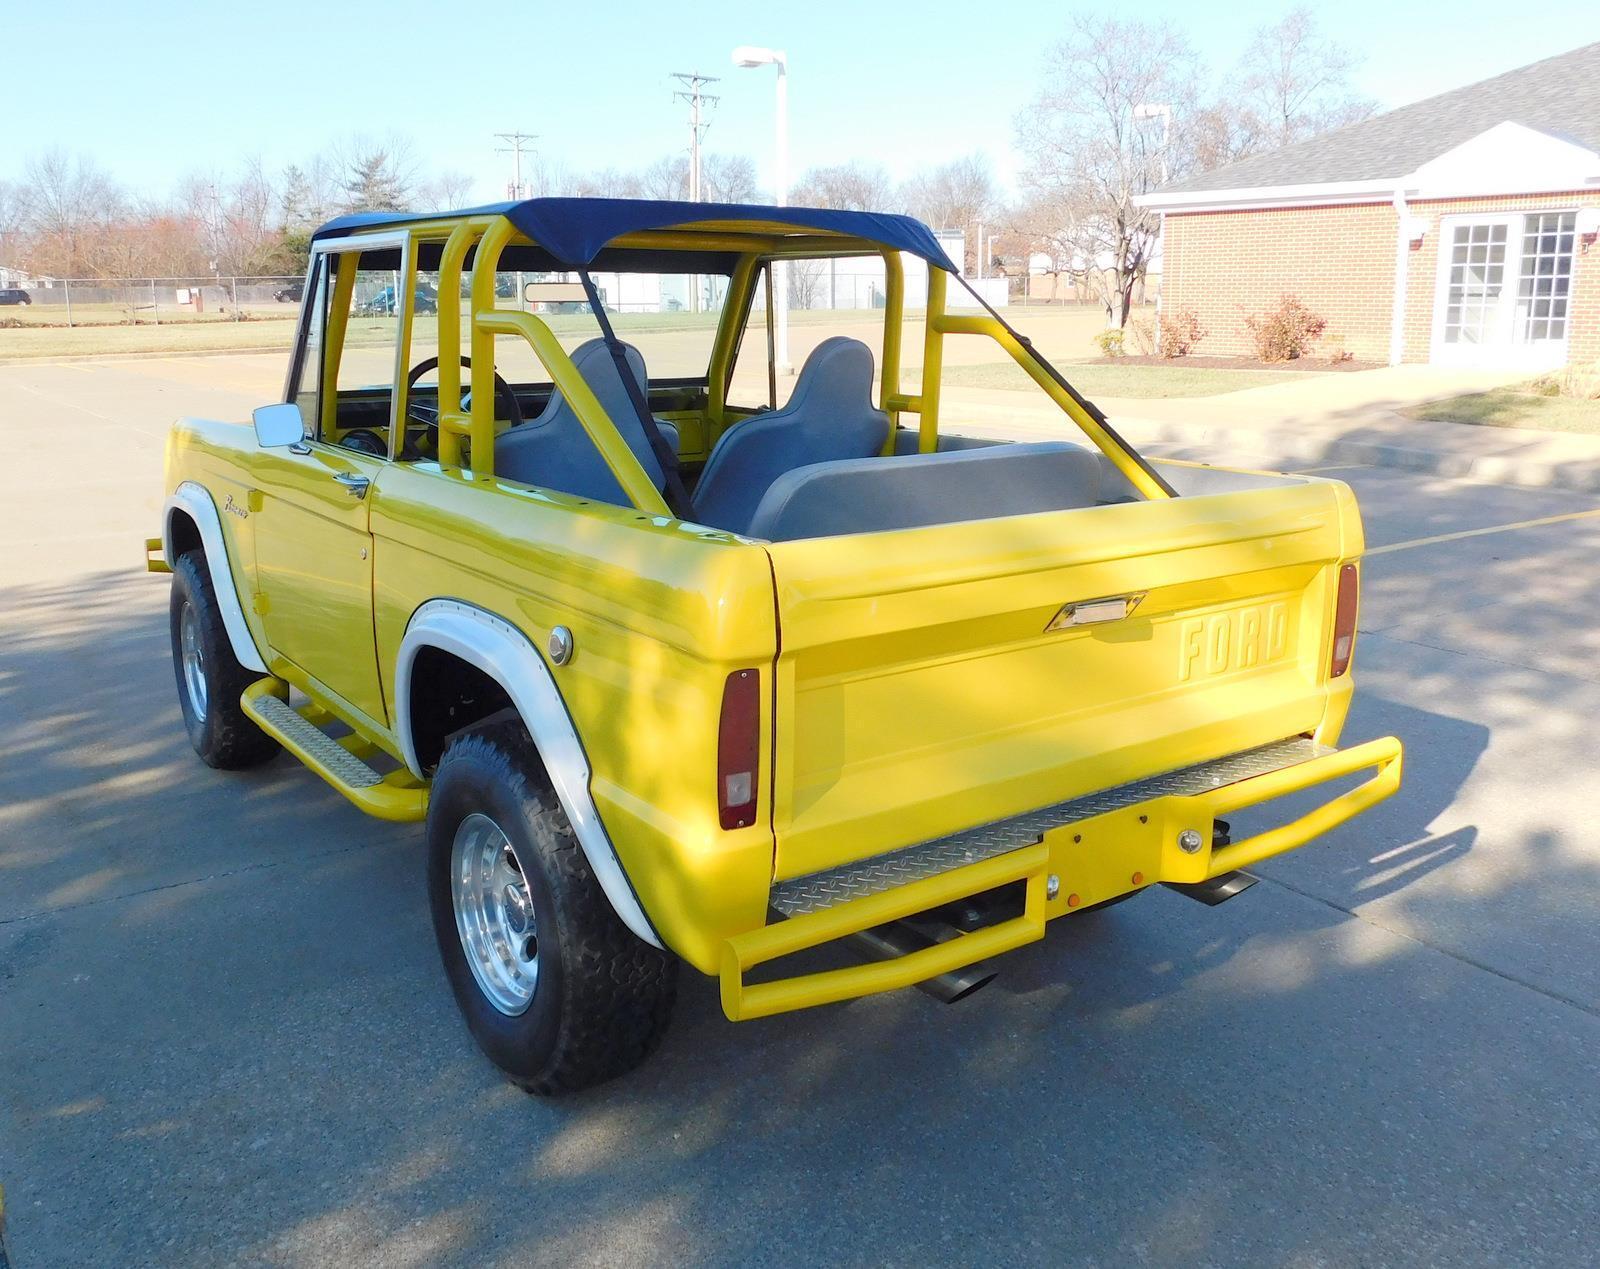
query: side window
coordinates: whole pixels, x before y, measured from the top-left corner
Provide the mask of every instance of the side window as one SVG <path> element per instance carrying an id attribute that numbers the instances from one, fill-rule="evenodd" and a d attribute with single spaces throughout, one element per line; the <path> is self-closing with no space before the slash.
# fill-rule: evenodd
<path id="1" fill-rule="evenodd" d="M 728 395 L 729 405 L 746 410 L 774 407 L 786 400 L 788 384 L 780 384 L 772 373 L 770 361 L 772 330 L 769 324 L 769 307 L 767 289 L 768 270 L 764 266 L 758 273 L 753 296 L 744 330 L 740 333 Z"/>
<path id="2" fill-rule="evenodd" d="M 386 453 L 403 299 L 404 273 L 399 267 L 373 267 L 391 263 L 396 251 L 362 253 L 354 262 L 347 252 L 337 261 L 341 274 L 353 267 L 354 275 L 344 315 L 344 336 L 335 374 L 335 435 L 321 438 L 347 444 L 349 432 L 356 430 L 379 437 Z M 336 300 L 346 292 L 342 285 L 335 290 Z"/>
<path id="3" fill-rule="evenodd" d="M 300 360 L 291 400 L 299 408 L 307 435 L 316 435 L 318 430 L 318 392 L 324 347 L 327 302 L 326 283 L 326 260 L 319 260 L 312 286 L 306 291 L 309 318 L 307 338 Z"/>

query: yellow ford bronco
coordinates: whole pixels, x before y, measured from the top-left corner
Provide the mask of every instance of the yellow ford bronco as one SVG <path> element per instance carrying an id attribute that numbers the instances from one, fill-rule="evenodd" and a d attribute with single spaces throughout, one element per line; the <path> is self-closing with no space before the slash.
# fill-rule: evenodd
<path id="1" fill-rule="evenodd" d="M 629 1070 L 650 1054 L 668 1024 L 679 961 L 718 978 L 726 1016 L 737 1021 L 913 985 L 949 1001 L 992 978 L 991 957 L 1043 937 L 1047 923 L 1165 884 L 1213 904 L 1251 884 L 1245 868 L 1324 833 L 1396 790 L 1402 750 L 1393 738 L 1337 749 L 1350 698 L 1362 527 L 1351 491 L 1336 481 L 1146 460 L 958 275 L 933 233 L 909 217 L 794 208 L 595 199 L 535 199 L 447 215 L 371 214 L 332 221 L 316 234 L 283 398 L 238 423 L 184 418 L 168 440 L 165 512 L 150 567 L 172 573 L 171 641 L 182 716 L 195 750 L 214 768 L 246 768 L 285 749 L 367 813 L 425 824 L 427 888 L 444 967 L 472 1035 L 513 1081 L 540 1094 L 578 1089 Z M 994 341 L 1061 411 L 1061 438 L 1004 444 L 941 430 L 941 369 L 949 339 Z M 802 361 L 787 374 L 774 276 L 786 269 L 802 306 L 844 309 Z M 1231 841 L 1226 815 L 1333 780 L 1341 787 L 1298 818 Z"/>

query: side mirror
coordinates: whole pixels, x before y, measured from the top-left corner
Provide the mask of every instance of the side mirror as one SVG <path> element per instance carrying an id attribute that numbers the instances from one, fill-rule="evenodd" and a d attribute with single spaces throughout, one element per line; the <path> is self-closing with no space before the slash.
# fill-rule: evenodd
<path id="1" fill-rule="evenodd" d="M 299 407 L 291 403 L 278 403 L 257 408 L 253 412 L 253 422 L 259 445 L 264 448 L 273 448 L 297 444 L 305 440 L 305 427 Z"/>

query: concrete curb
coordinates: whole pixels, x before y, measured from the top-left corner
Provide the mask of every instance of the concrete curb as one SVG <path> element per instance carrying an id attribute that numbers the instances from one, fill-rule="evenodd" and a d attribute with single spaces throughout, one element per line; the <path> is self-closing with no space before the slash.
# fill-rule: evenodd
<path id="1" fill-rule="evenodd" d="M 1243 451 L 1279 468 L 1345 464 L 1375 466 L 1449 478 L 1600 494 L 1600 457 L 1576 456 L 1566 459 L 1514 452 L 1474 453 L 1469 449 L 1426 448 L 1340 435 L 1313 428 L 1297 431 L 1241 425 L 1185 424 L 1133 419 L 1113 419 L 1113 424 L 1133 444 L 1179 445 L 1191 450 Z M 1474 434 L 1482 430 L 1471 425 L 1446 424 Z"/>

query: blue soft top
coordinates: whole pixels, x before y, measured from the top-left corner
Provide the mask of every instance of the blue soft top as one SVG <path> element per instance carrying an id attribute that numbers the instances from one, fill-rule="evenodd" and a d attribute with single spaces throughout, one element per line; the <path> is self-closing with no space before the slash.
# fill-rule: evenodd
<path id="1" fill-rule="evenodd" d="M 454 213 L 377 212 L 348 215 L 334 219 L 317 230 L 313 238 L 323 238 L 366 228 L 407 225 L 450 215 L 502 214 L 559 263 L 571 268 L 589 267 L 615 239 L 636 231 L 673 228 L 710 222 L 768 222 L 800 230 L 845 234 L 920 257 L 932 265 L 953 273 L 956 269 L 928 227 L 912 217 L 893 214 L 763 205 L 607 198 L 552 197 L 491 204 Z"/>

